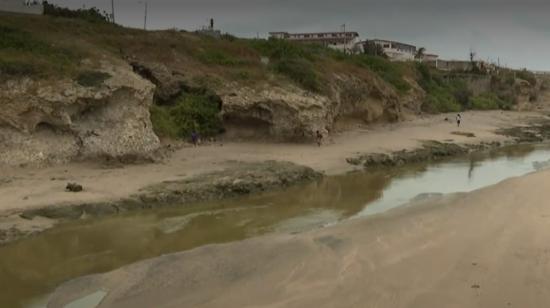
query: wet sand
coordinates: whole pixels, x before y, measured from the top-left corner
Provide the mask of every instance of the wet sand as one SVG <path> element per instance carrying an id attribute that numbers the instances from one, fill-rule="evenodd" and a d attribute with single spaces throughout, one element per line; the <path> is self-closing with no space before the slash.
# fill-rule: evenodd
<path id="1" fill-rule="evenodd" d="M 506 181 L 472 193 L 439 197 L 372 217 L 359 219 L 335 226 L 295 235 L 272 235 L 229 244 L 209 246 L 141 262 L 106 274 L 81 278 L 61 286 L 50 304 L 56 307 L 100 290 L 109 292 L 98 307 L 545 307 L 550 300 L 550 215 L 549 198 L 550 170 Z"/>
<path id="2" fill-rule="evenodd" d="M 238 143 L 234 142 L 202 146 L 197 148 L 189 147 L 178 150 L 162 163 L 113 167 L 95 163 L 73 163 L 60 166 L 39 169 L 27 168 L 0 168 L 0 218 L 16 213 L 23 209 L 35 208 L 50 205 L 77 204 L 87 202 L 101 202 L 122 199 L 135 193 L 141 188 L 164 181 L 177 180 L 225 168 L 229 161 L 242 161 L 246 162 L 272 160 L 288 161 L 308 166 L 328 174 L 340 174 L 355 168 L 346 162 L 346 158 L 353 157 L 359 154 L 377 152 L 389 152 L 418 147 L 423 140 L 449 141 L 459 143 L 475 143 L 507 140 L 504 136 L 495 135 L 494 131 L 500 128 L 524 125 L 544 117 L 541 113 L 529 112 L 478 111 L 463 113 L 463 126 L 459 130 L 454 123 L 444 121 L 445 116 L 453 120 L 454 115 L 436 115 L 394 124 L 375 125 L 365 129 L 357 129 L 332 136 L 321 149 L 312 144 Z M 64 189 L 67 182 L 77 182 L 85 187 L 82 193 L 67 193 Z M 457 131 L 475 134 L 474 138 L 453 134 Z"/>

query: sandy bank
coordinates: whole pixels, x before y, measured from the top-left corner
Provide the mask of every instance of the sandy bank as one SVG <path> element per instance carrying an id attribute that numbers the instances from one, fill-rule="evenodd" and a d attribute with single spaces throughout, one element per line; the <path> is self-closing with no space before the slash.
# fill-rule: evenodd
<path id="1" fill-rule="evenodd" d="M 400 123 L 380 125 L 333 135 L 321 148 L 311 144 L 250 143 L 216 143 L 195 148 L 191 147 L 179 149 L 161 163 L 133 165 L 94 163 L 75 163 L 42 169 L 14 168 L 0 170 L 0 245 L 41 232 L 53 226 L 60 219 L 76 219 L 82 216 L 98 216 L 118 213 L 122 211 L 152 207 L 149 203 L 164 200 L 164 204 L 185 204 L 191 201 L 215 199 L 235 195 L 234 190 L 239 190 L 238 194 L 244 194 L 278 188 L 269 179 L 272 175 L 281 180 L 282 186 L 288 186 L 294 177 L 287 178 L 284 168 L 265 168 L 271 175 L 264 177 L 260 171 L 253 177 L 248 176 L 255 171 L 245 165 L 274 161 L 295 163 L 295 171 L 302 173 L 300 165 L 328 174 L 338 174 L 375 163 L 388 161 L 387 155 L 373 160 L 369 153 L 390 153 L 392 163 L 430 159 L 434 152 L 443 158 L 449 155 L 459 155 L 472 146 L 458 147 L 454 144 L 477 146 L 484 143 L 512 142 L 514 139 L 495 132 L 522 126 L 530 127 L 536 123 L 548 121 L 548 117 L 541 113 L 529 112 L 480 111 L 463 113 L 463 126 L 459 129 L 452 121 L 444 121 L 446 117 L 452 119 L 454 115 L 435 115 Z M 253 178 L 262 179 L 261 189 L 241 189 L 232 183 Z M 84 191 L 79 193 L 67 193 L 64 188 L 68 182 L 76 182 L 84 186 Z M 142 193 L 152 187 L 167 186 L 170 182 L 178 184 L 169 189 L 160 188 L 152 199 Z M 189 184 L 195 188 L 197 180 L 207 195 L 196 199 L 197 191 L 190 191 L 186 188 Z M 427 141 L 444 142 L 445 149 L 436 148 L 426 151 Z M 216 180 L 208 182 L 203 179 L 220 177 L 227 183 L 218 185 Z M 537 141 L 537 133 L 528 132 L 527 141 L 533 137 Z M 550 125 L 543 132 L 550 135 Z M 237 163 L 244 168 L 234 168 Z"/>
<path id="2" fill-rule="evenodd" d="M 459 130 L 454 123 L 442 121 L 446 117 L 452 118 L 452 115 L 436 115 L 401 123 L 381 125 L 334 135 L 323 147 L 319 148 L 314 145 L 257 143 L 227 143 L 191 148 L 180 149 L 162 163 L 141 165 L 112 166 L 90 163 L 76 163 L 41 169 L 19 168 L 0 168 L 0 215 L 5 216 L 27 209 L 51 205 L 56 205 L 119 200 L 134 194 L 144 187 L 165 181 L 181 180 L 193 176 L 227 168 L 230 161 L 253 162 L 272 160 L 286 161 L 305 166 L 330 174 L 342 173 L 359 167 L 347 164 L 346 158 L 372 152 L 383 153 L 418 147 L 424 140 L 448 141 L 458 143 L 473 143 L 510 140 L 504 136 L 496 135 L 495 131 L 502 128 L 526 125 L 544 117 L 541 113 L 490 111 L 486 112 L 468 112 L 463 114 L 464 124 Z M 78 182 L 84 186 L 85 191 L 77 194 L 64 192 L 66 182 Z M 470 137 L 451 134 L 457 131 L 473 133 L 476 137 Z"/>
<path id="3" fill-rule="evenodd" d="M 303 234 L 270 236 L 223 245 L 215 245 L 141 262 L 106 274 L 81 278 L 61 286 L 51 304 L 55 307 L 101 289 L 109 292 L 99 307 L 378 307 L 544 307 L 550 299 L 550 244 L 547 239 L 550 228 L 550 210 L 547 205 L 550 172 L 547 171 L 505 181 L 497 185 L 467 194 L 456 195 L 393 211 L 385 214 Z"/>

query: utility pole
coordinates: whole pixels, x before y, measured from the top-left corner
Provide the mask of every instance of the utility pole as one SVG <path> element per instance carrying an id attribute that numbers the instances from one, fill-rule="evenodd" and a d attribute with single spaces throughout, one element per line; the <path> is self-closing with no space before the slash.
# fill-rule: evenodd
<path id="1" fill-rule="evenodd" d="M 148 3 L 146 0 L 145 4 L 144 19 L 144 30 L 147 30 L 147 21 L 148 7 Z"/>
<path id="2" fill-rule="evenodd" d="M 114 4 L 114 0 L 111 0 L 112 12 L 111 16 L 112 20 L 112 23 L 115 23 L 115 13 Z"/>
<path id="3" fill-rule="evenodd" d="M 344 39 L 344 52 L 346 55 L 347 51 L 347 44 L 346 29 L 346 25 L 345 23 L 341 26 L 343 27 Z"/>

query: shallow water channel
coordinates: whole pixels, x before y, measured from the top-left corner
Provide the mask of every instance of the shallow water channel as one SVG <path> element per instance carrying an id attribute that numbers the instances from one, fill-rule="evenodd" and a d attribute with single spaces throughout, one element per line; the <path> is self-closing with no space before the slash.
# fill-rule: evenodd
<path id="1" fill-rule="evenodd" d="M 550 146 L 513 146 L 482 154 L 474 154 L 440 163 L 409 166 L 394 169 L 371 172 L 357 172 L 340 176 L 328 177 L 319 182 L 270 193 L 190 206 L 149 210 L 93 220 L 83 220 L 64 223 L 35 237 L 20 241 L 0 248 L 0 307 L 40 307 L 45 295 L 63 281 L 88 274 L 105 272 L 144 259 L 190 249 L 207 244 L 229 242 L 273 232 L 302 232 L 352 218 L 362 217 L 382 212 L 405 203 L 422 194 L 439 193 L 466 192 L 497 183 L 507 178 L 522 175 L 547 166 L 550 159 Z"/>

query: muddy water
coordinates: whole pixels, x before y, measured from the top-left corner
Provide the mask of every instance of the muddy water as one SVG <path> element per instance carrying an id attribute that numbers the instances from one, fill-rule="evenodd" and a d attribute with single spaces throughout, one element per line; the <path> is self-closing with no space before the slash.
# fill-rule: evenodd
<path id="1" fill-rule="evenodd" d="M 272 232 L 301 232 L 354 217 L 359 217 L 381 212 L 400 205 L 421 194 L 469 191 L 492 184 L 513 176 L 522 175 L 546 166 L 550 156 L 550 147 L 537 147 L 517 146 L 486 154 L 469 157 L 432 165 L 416 165 L 394 170 L 365 173 L 360 172 L 346 175 L 327 178 L 320 182 L 272 193 L 186 207 L 145 211 L 100 219 L 77 221 L 63 224 L 38 236 L 0 248 L 0 307 L 41 306 L 42 297 L 63 281 L 83 275 L 108 271 L 139 260 L 209 244 L 235 241 Z"/>

